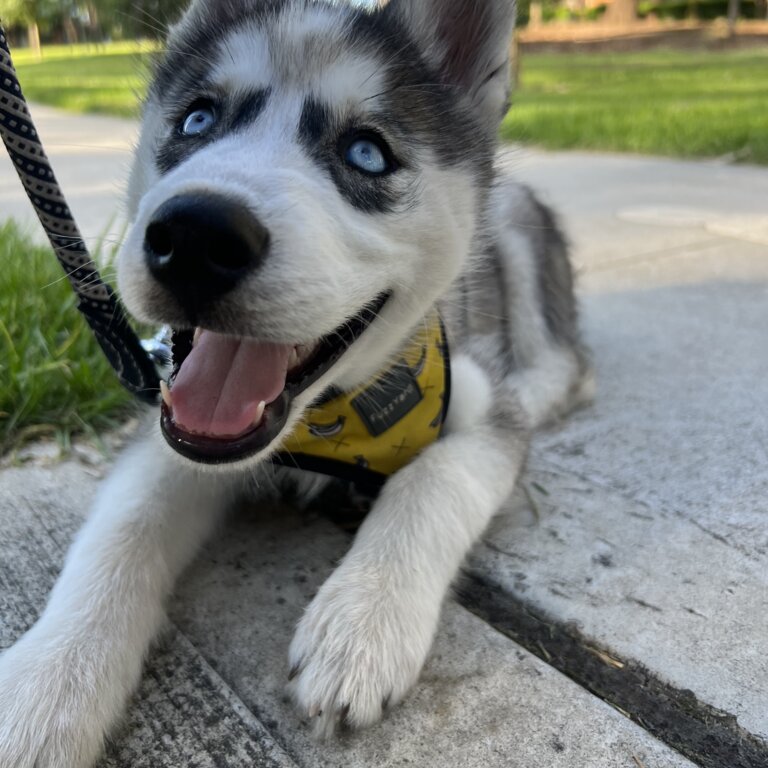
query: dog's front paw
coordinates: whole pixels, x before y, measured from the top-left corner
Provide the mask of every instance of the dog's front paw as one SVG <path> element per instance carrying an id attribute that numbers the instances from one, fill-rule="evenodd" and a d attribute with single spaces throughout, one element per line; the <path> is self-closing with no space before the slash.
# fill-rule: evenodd
<path id="1" fill-rule="evenodd" d="M 337 570 L 321 589 L 300 622 L 289 652 L 293 693 L 302 711 L 316 721 L 317 736 L 330 736 L 337 727 L 359 728 L 378 722 L 388 705 L 398 703 L 416 682 L 432 642 L 439 613 L 440 597 L 406 586 L 386 565 L 366 566 L 348 560 Z"/>
<path id="2" fill-rule="evenodd" d="M 0 656 L 0 768 L 90 768 L 99 756 L 103 745 L 103 729 L 92 699 L 95 695 L 90 681 L 76 679 L 80 660 L 49 645 L 26 638 Z"/>

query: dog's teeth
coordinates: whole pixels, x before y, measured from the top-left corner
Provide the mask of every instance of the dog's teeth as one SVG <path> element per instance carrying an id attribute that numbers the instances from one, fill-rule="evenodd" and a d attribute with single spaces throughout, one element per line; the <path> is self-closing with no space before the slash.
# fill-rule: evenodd
<path id="1" fill-rule="evenodd" d="M 261 402 L 257 410 L 254 420 L 254 425 L 259 426 L 263 419 L 266 408 L 266 402 Z"/>
<path id="2" fill-rule="evenodd" d="M 172 398 L 171 391 L 166 381 L 162 380 L 160 382 L 160 389 L 162 398 L 164 402 L 168 408 L 172 408 Z"/>
<path id="3" fill-rule="evenodd" d="M 203 330 L 204 329 L 197 327 L 194 333 L 193 342 L 193 346 L 197 345 L 198 342 L 202 334 Z"/>
<path id="4" fill-rule="evenodd" d="M 295 346 L 291 352 L 288 363 L 288 369 L 289 371 L 299 366 L 300 360 L 298 350 Z"/>

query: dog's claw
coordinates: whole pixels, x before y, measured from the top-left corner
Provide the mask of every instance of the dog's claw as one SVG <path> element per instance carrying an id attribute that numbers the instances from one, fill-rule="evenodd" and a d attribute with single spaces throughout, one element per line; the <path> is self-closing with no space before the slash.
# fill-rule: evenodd
<path id="1" fill-rule="evenodd" d="M 388 694 L 382 701 L 382 712 L 386 712 L 389 707 L 390 704 L 391 694 Z"/>
<path id="2" fill-rule="evenodd" d="M 348 718 L 351 708 L 351 704 L 347 703 L 338 710 L 339 726 L 342 729 L 347 729 L 349 726 Z"/>
<path id="3" fill-rule="evenodd" d="M 300 661 L 292 667 L 289 672 L 288 677 L 289 682 L 293 681 L 300 674 L 302 666 Z"/>

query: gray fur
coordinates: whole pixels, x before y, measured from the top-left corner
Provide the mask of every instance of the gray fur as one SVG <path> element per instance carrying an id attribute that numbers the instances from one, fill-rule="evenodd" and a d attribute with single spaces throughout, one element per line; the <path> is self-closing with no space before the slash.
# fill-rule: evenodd
<path id="1" fill-rule="evenodd" d="M 578 311 L 574 290 L 574 277 L 565 237 L 552 210 L 540 202 L 531 190 L 505 178 L 506 196 L 515 203 L 516 216 L 506 222 L 528 245 L 535 256 L 536 276 L 536 293 L 531 296 L 548 328 L 552 341 L 584 354 L 579 335 Z M 451 335 L 463 345 L 470 344 L 473 337 L 487 335 L 496 336 L 498 348 L 503 350 L 510 372 L 526 363 L 515 355 L 515 335 L 520 329 L 515 329 L 511 313 L 514 301 L 512 288 L 521 283 L 515 265 L 506 260 L 492 234 L 477 234 L 480 249 L 444 303 L 443 313 L 450 318 Z"/>
<path id="2" fill-rule="evenodd" d="M 512 0 L 501 2 L 480 0 L 390 0 L 387 10 L 398 17 L 418 42 L 427 60 L 431 62 L 441 74 L 443 82 L 454 86 L 471 105 L 472 111 L 478 114 L 485 132 L 493 137 L 507 101 L 510 63 L 509 56 L 509 32 L 516 16 L 516 3 Z M 492 82 L 496 87 L 488 88 Z"/>

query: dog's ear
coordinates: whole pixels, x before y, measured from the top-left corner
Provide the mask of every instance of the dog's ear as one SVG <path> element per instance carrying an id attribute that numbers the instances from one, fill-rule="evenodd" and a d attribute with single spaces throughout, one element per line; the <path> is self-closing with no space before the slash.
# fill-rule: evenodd
<path id="1" fill-rule="evenodd" d="M 477 108 L 482 111 L 487 119 L 495 123 L 501 119 L 508 97 L 511 43 L 516 13 L 516 0 L 391 0 L 385 8 L 389 13 L 396 13 L 406 28 L 425 50 L 430 61 L 439 68 L 447 82 L 465 89 Z"/>

